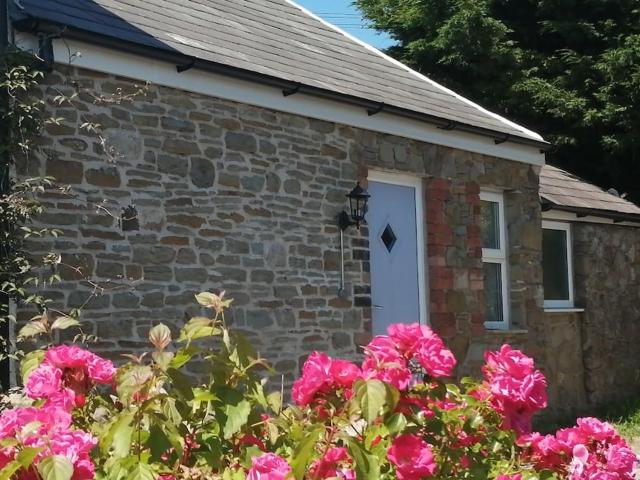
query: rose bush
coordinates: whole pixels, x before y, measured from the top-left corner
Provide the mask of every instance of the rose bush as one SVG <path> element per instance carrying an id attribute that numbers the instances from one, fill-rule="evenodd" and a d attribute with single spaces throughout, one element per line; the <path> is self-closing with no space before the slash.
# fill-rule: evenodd
<path id="1" fill-rule="evenodd" d="M 86 480 L 94 478 L 114 480 L 177 480 L 218 478 L 224 480 L 342 479 L 347 480 L 491 479 L 500 480 L 557 479 L 584 480 L 625 480 L 633 478 L 636 457 L 610 424 L 591 418 L 578 419 L 577 425 L 546 436 L 531 431 L 531 417 L 546 406 L 546 381 L 531 359 L 508 345 L 486 355 L 482 381 L 463 379 L 458 386 L 450 381 L 457 361 L 441 339 L 425 325 L 390 325 L 387 335 L 376 337 L 367 345 L 360 365 L 319 352 L 311 353 L 292 389 L 293 406 L 284 406 L 281 392 L 266 389 L 269 367 L 243 339 L 225 326 L 224 312 L 231 302 L 223 294 L 203 293 L 196 296 L 198 302 L 214 313 L 190 319 L 174 339 L 170 329 L 162 323 L 151 328 L 149 339 L 154 348 L 145 355 L 126 355 L 128 362 L 119 367 L 78 345 L 46 346 L 27 355 L 20 364 L 24 388 L 4 400 L 6 407 L 0 415 L 0 479 L 37 480 Z M 53 338 L 52 331 L 76 325 L 72 320 L 51 322 L 43 315 L 23 328 L 20 336 Z M 208 378 L 199 384 L 185 373 L 192 362 L 208 362 Z"/>

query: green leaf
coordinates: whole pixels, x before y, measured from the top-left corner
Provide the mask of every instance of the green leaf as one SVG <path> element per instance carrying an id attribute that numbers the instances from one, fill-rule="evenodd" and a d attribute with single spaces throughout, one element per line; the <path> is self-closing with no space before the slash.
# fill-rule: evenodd
<path id="1" fill-rule="evenodd" d="M 236 433 L 240 431 L 247 422 L 251 411 L 251 405 L 247 400 L 243 400 L 236 404 L 226 404 L 225 406 L 224 413 L 226 417 L 226 421 L 223 430 L 224 439 L 229 439 Z"/>
<path id="2" fill-rule="evenodd" d="M 125 457 L 129 455 L 133 432 L 134 429 L 132 424 L 134 417 L 133 413 L 127 413 L 122 414 L 112 423 L 107 432 L 100 440 L 100 448 L 105 454 L 113 450 L 114 457 Z"/>
<path id="3" fill-rule="evenodd" d="M 157 365 L 164 371 L 168 369 L 171 363 L 174 358 L 174 352 L 156 351 L 151 354 L 152 358 Z"/>
<path id="4" fill-rule="evenodd" d="M 170 329 L 164 324 L 160 323 L 152 328 L 149 332 L 149 339 L 152 345 L 153 345 L 159 350 L 164 350 L 171 342 L 172 338 Z"/>
<path id="5" fill-rule="evenodd" d="M 0 471 L 0 480 L 11 480 L 15 473 L 23 466 L 17 461 L 12 461 L 3 467 Z"/>
<path id="6" fill-rule="evenodd" d="M 350 438 L 348 441 L 348 449 L 350 454 L 354 461 L 354 464 L 357 480 L 378 480 L 380 476 L 380 470 L 379 461 L 377 457 L 368 453 L 358 444 L 356 440 Z"/>
<path id="7" fill-rule="evenodd" d="M 43 449 L 39 447 L 24 447 L 18 454 L 15 461 L 19 462 L 22 467 L 26 469 L 32 465 L 33 461 L 36 457 Z"/>
<path id="8" fill-rule="evenodd" d="M 59 455 L 55 455 L 43 459 L 38 463 L 37 468 L 38 471 L 43 480 L 70 480 L 73 475 L 74 470 L 73 465 L 70 460 L 63 456 Z"/>
<path id="9" fill-rule="evenodd" d="M 47 332 L 47 329 L 43 322 L 39 320 L 29 322 L 21 328 L 18 334 L 18 341 L 28 338 L 36 336 Z"/>
<path id="10" fill-rule="evenodd" d="M 180 342 L 191 341 L 200 338 L 208 337 L 221 334 L 221 330 L 214 326 L 214 320 L 206 317 L 193 317 L 187 323 L 181 331 L 178 341 Z"/>
<path id="11" fill-rule="evenodd" d="M 133 468 L 130 472 L 128 478 L 130 480 L 155 480 L 156 476 L 151 466 L 140 462 L 138 462 Z"/>
<path id="12" fill-rule="evenodd" d="M 383 407 L 387 404 L 387 398 L 388 392 L 384 382 L 376 379 L 365 380 L 357 383 L 356 388 L 356 396 L 362 412 L 363 418 L 370 424 L 381 415 Z"/>
<path id="13" fill-rule="evenodd" d="M 305 474 L 307 466 L 314 455 L 315 451 L 315 446 L 325 430 L 324 426 L 319 426 L 310 432 L 301 440 L 292 457 L 291 465 L 294 476 L 296 480 L 302 480 Z"/>
<path id="14" fill-rule="evenodd" d="M 401 413 L 395 413 L 389 417 L 385 424 L 390 434 L 395 435 L 399 434 L 406 428 L 407 424 L 407 420 L 405 416 Z"/>
<path id="15" fill-rule="evenodd" d="M 76 326 L 80 326 L 80 322 L 76 319 L 68 316 L 61 316 L 56 318 L 56 319 L 51 326 L 51 330 L 64 330 Z"/>
<path id="16" fill-rule="evenodd" d="M 153 372 L 150 366 L 146 365 L 134 365 L 119 369 L 116 378 L 116 390 L 120 399 L 124 402 L 129 400 L 133 394 L 143 389 L 148 381 L 153 377 Z"/>
<path id="17" fill-rule="evenodd" d="M 267 402 L 272 411 L 277 414 L 281 413 L 282 407 L 282 396 L 280 392 L 276 391 L 267 395 Z"/>
<path id="18" fill-rule="evenodd" d="M 173 368 L 168 368 L 167 373 L 171 379 L 173 385 L 176 389 L 179 394 L 185 399 L 189 401 L 193 399 L 193 391 L 191 383 L 188 377 L 180 371 Z"/>
<path id="19" fill-rule="evenodd" d="M 218 297 L 218 296 L 212 293 L 208 292 L 201 292 L 203 293 L 196 294 L 195 297 L 198 303 L 203 306 L 207 307 L 213 305 L 216 301 Z"/>
<path id="20" fill-rule="evenodd" d="M 171 361 L 169 365 L 171 368 L 178 369 L 182 367 L 192 359 L 196 354 L 200 352 L 200 349 L 197 347 L 189 345 L 191 346 L 186 346 L 176 351 L 174 358 Z"/>
<path id="21" fill-rule="evenodd" d="M 45 356 L 45 352 L 42 350 L 36 350 L 26 354 L 20 363 L 20 372 L 23 384 L 26 384 L 29 376 L 42 362 Z"/>

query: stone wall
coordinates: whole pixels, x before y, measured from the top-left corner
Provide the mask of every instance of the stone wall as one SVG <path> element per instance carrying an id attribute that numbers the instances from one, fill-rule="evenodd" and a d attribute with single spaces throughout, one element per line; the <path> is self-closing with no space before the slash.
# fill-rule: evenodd
<path id="1" fill-rule="evenodd" d="M 576 304 L 584 308 L 581 330 L 584 354 L 585 384 L 590 405 L 596 407 L 633 398 L 640 394 L 640 371 L 638 367 L 640 356 L 640 229 L 633 227 L 600 224 L 576 223 L 572 225 L 573 236 Z"/>
<path id="2" fill-rule="evenodd" d="M 92 295 L 92 287 L 78 283 L 72 272 L 48 294 L 66 308 L 84 305 L 84 319 L 90 322 L 88 330 L 102 338 L 99 347 L 112 355 L 145 344 L 147 330 L 156 321 L 174 324 L 195 311 L 193 295 L 200 290 L 225 289 L 235 301 L 229 320 L 248 334 L 261 351 L 290 382 L 306 354 L 316 349 L 351 358 L 369 338 L 371 329 L 368 229 L 349 229 L 345 238 L 347 295 L 339 296 L 339 238 L 335 217 L 346 206 L 345 194 L 373 168 L 411 173 L 424 178 L 430 321 L 463 360 L 460 373 L 476 371 L 487 342 L 484 326 L 483 285 L 480 240 L 480 188 L 505 190 L 508 224 L 511 297 L 514 327 L 531 333 L 524 336 L 527 350 L 542 357 L 545 343 L 541 319 L 540 212 L 538 197 L 538 170 L 528 165 L 157 86 L 131 103 L 96 105 L 90 95 L 80 93 L 73 109 L 55 106 L 51 100 L 58 90 L 72 92 L 69 79 L 99 94 L 135 91 L 134 81 L 82 70 L 57 70 L 46 78 L 49 107 L 66 122 L 47 128 L 46 160 L 26 166 L 23 174 L 48 174 L 71 186 L 74 197 L 57 194 L 46 195 L 47 212 L 42 221 L 65 231 L 53 246 L 64 253 L 64 262 L 78 266 L 87 276 L 110 285 L 103 295 Z M 139 230 L 123 232 L 115 218 L 95 210 L 98 203 L 114 212 L 133 204 L 139 213 Z M 96 138 L 78 129 L 85 120 L 101 122 L 106 140 L 122 155 L 107 163 Z M 491 333 L 491 340 L 506 338 L 512 333 Z M 33 244 L 34 251 L 45 251 L 48 245 Z"/>

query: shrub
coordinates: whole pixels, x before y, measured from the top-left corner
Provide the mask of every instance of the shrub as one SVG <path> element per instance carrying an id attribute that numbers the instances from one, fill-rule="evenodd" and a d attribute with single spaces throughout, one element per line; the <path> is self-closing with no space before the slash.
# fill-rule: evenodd
<path id="1" fill-rule="evenodd" d="M 148 355 L 126 355 L 128 362 L 119 367 L 79 346 L 49 346 L 26 355 L 20 367 L 25 387 L 4 401 L 8 405 L 0 416 L 0 479 L 85 480 L 90 478 L 160 480 L 217 478 L 224 480 L 344 479 L 348 480 L 452 478 L 511 480 L 544 479 L 632 479 L 636 458 L 611 425 L 591 418 L 579 419 L 576 427 L 545 436 L 531 432 L 531 416 L 546 406 L 545 380 L 530 358 L 506 345 L 487 356 L 482 381 L 464 379 L 457 385 L 449 381 L 457 361 L 436 333 L 423 325 L 391 325 L 387 336 L 377 336 L 365 348 L 361 366 L 314 351 L 308 358 L 292 389 L 293 406 L 283 405 L 281 392 L 268 392 L 264 376 L 269 367 L 243 339 L 225 326 L 224 311 L 231 303 L 221 294 L 203 293 L 196 296 L 198 303 L 214 312 L 211 317 L 196 317 L 187 322 L 174 342 L 169 328 L 161 323 L 150 330 L 149 339 L 154 348 Z M 22 330 L 21 337 L 46 336 L 75 323 L 36 318 Z M 196 385 L 184 370 L 195 360 L 209 364 L 207 381 Z"/>

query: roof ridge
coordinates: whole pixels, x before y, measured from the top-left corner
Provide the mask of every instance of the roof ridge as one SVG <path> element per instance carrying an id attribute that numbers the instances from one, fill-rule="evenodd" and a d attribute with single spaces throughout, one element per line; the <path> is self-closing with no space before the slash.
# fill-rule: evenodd
<path id="1" fill-rule="evenodd" d="M 320 17 L 304 7 L 298 4 L 293 0 L 286 0 L 284 1 L 299 9 L 307 15 L 319 21 L 326 26 L 338 32 L 349 39 L 355 42 L 388 61 L 426 82 L 461 101 L 494 118 L 508 126 L 519 130 L 524 134 L 544 142 L 543 137 L 537 133 L 509 120 L 502 116 L 496 113 L 486 109 L 478 104 L 462 96 L 397 60 L 393 58 L 376 48 L 352 35 Z"/>

